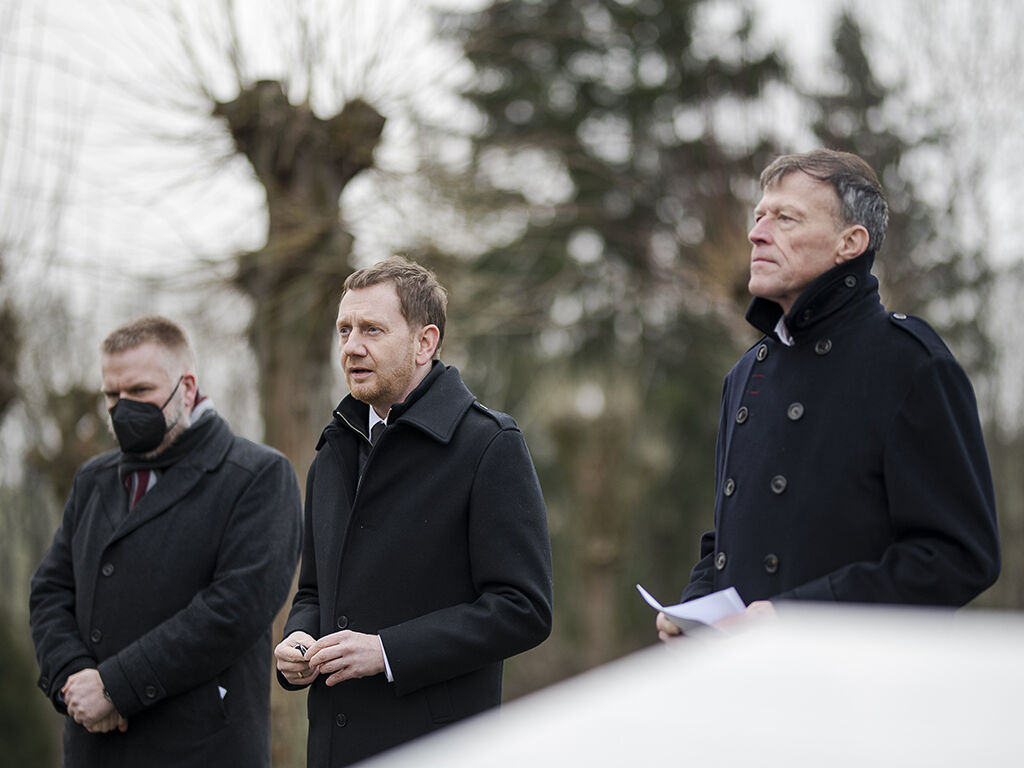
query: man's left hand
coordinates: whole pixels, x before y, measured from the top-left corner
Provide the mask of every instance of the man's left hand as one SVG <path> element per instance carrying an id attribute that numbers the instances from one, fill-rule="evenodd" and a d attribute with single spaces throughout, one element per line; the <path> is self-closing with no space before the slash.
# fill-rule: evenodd
<path id="1" fill-rule="evenodd" d="M 117 714 L 112 702 L 104 696 L 104 685 L 97 669 L 89 668 L 70 675 L 61 690 L 70 716 L 77 722 L 91 731 L 101 724 L 106 725 L 111 715 Z"/>
<path id="2" fill-rule="evenodd" d="M 345 630 L 322 637 L 309 647 L 306 657 L 309 666 L 317 670 L 320 675 L 327 675 L 325 682 L 329 687 L 346 680 L 371 676 L 385 671 L 384 659 L 379 636 Z"/>

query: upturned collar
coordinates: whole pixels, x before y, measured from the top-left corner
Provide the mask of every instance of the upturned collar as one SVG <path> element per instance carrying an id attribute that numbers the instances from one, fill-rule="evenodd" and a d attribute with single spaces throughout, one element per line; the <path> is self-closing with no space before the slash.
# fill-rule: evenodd
<path id="1" fill-rule="evenodd" d="M 857 258 L 836 266 L 821 275 L 811 282 L 799 296 L 784 319 L 790 333 L 796 341 L 824 325 L 843 321 L 846 314 L 843 310 L 849 307 L 860 306 L 862 301 L 871 306 L 880 306 L 877 278 L 871 273 L 875 252 L 869 250 Z M 746 318 L 749 323 L 767 335 L 773 335 L 776 326 L 783 313 L 781 305 L 771 300 L 755 297 L 748 307 Z"/>

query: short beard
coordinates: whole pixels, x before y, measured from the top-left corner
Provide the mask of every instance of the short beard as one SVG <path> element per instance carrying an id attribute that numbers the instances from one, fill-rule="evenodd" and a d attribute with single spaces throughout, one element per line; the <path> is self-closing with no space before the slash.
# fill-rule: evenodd
<path id="1" fill-rule="evenodd" d="M 167 407 L 174 409 L 171 414 L 165 414 L 165 422 L 169 427 L 163 439 L 158 447 L 152 451 L 143 455 L 144 460 L 154 458 L 166 450 L 178 440 L 181 436 L 191 425 L 191 414 L 185 411 L 184 394 L 182 390 Z"/>

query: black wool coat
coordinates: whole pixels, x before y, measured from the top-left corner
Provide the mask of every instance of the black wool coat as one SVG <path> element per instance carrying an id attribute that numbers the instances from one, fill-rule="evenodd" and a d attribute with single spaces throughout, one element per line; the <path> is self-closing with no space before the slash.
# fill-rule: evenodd
<path id="1" fill-rule="evenodd" d="M 208 431 L 200 445 L 164 472 L 157 484 L 128 513 L 127 492 L 118 475 L 119 451 L 108 452 L 87 462 L 77 471 L 61 524 L 31 582 L 30 621 L 40 667 L 39 686 L 60 712 L 67 713 L 59 693 L 69 674 L 96 666 L 116 709 L 128 720 L 128 731 L 93 735 L 67 717 L 64 734 L 64 765 L 91 768 L 269 766 L 269 699 L 272 658 L 271 622 L 288 595 L 299 555 L 301 528 L 301 505 L 298 483 L 291 465 L 280 453 L 233 435 L 221 417 L 209 414 L 193 427 Z"/>
<path id="2" fill-rule="evenodd" d="M 744 600 L 785 599 L 949 606 L 963 605 L 996 581 L 1000 565 L 994 492 L 974 394 L 969 380 L 941 339 L 923 320 L 884 310 L 870 269 L 874 254 L 868 253 L 821 275 L 802 293 L 785 319 L 796 345 L 786 347 L 773 332 L 782 312 L 778 304 L 756 298 L 747 319 L 767 334 L 745 354 L 725 379 L 716 461 L 715 529 L 702 537 L 700 559 L 683 594 L 684 601 L 733 585 Z"/>
<path id="3" fill-rule="evenodd" d="M 500 703 L 502 660 L 541 643 L 550 632 L 552 605 L 550 550 L 543 496 L 523 437 L 511 417 L 484 408 L 465 387 L 456 369 L 435 362 L 427 377 L 405 402 L 392 408 L 387 429 L 370 450 L 367 436 L 368 406 L 347 396 L 322 434 L 307 480 L 305 534 L 298 589 L 284 633 L 302 630 L 317 638 L 344 629 L 381 636 L 395 682 L 381 674 L 328 687 L 320 677 L 308 689 L 308 767 L 317 768 L 349 764 Z M 360 448 L 368 454 L 361 480 L 359 474 Z"/>

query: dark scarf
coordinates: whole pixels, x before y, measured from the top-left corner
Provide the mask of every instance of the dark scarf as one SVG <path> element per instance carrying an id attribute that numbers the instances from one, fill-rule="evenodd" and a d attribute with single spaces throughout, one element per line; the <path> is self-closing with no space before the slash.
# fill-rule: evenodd
<path id="1" fill-rule="evenodd" d="M 165 470 L 179 462 L 208 439 L 220 419 L 212 410 L 204 415 L 181 434 L 172 444 L 155 456 L 147 458 L 137 454 L 122 454 L 118 466 L 119 476 L 122 482 L 132 473 L 144 470 Z"/>

